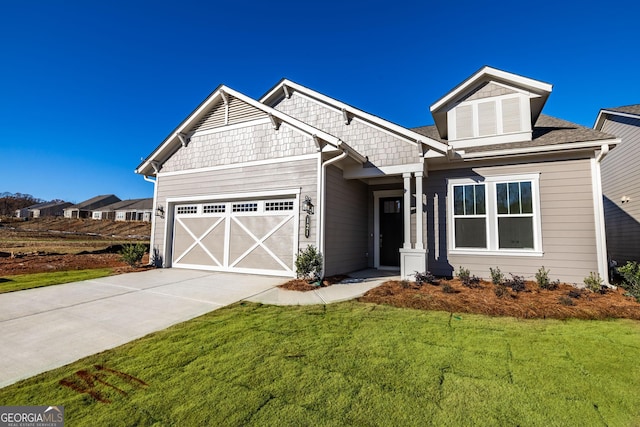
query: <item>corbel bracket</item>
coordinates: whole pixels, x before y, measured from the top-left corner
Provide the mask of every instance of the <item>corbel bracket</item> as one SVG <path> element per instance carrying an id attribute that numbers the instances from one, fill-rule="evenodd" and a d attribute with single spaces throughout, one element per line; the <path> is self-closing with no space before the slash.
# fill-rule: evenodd
<path id="1" fill-rule="evenodd" d="M 272 114 L 269 114 L 269 119 L 271 120 L 272 126 L 274 130 L 279 130 L 280 124 L 281 126 L 281 121 Z"/>

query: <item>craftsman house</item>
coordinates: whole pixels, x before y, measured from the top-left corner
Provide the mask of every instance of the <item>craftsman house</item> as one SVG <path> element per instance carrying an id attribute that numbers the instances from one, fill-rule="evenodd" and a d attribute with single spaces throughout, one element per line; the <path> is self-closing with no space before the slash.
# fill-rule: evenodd
<path id="1" fill-rule="evenodd" d="M 622 142 L 602 161 L 602 183 L 604 199 L 604 209 L 607 245 L 609 258 L 621 267 L 628 261 L 640 261 L 640 105 L 630 105 L 621 107 L 602 109 L 599 113 L 594 126 L 596 130 L 612 134 L 620 138 Z"/>
<path id="2" fill-rule="evenodd" d="M 541 114 L 553 86 L 549 84 L 485 66 L 434 103 L 430 109 L 435 125 L 410 130 L 288 80 L 282 80 L 257 101 L 225 86 L 220 86 L 139 165 L 136 172 L 155 182 L 152 244 L 164 266 L 294 276 L 296 253 L 312 244 L 323 253 L 325 276 L 368 268 L 399 269 L 404 277 L 426 270 L 451 277 L 459 266 L 467 267 L 475 275 L 489 277 L 489 266 L 531 278 L 542 265 L 551 270 L 552 277 L 577 283 L 594 271 L 605 277 L 607 269 L 600 176 L 600 159 L 619 142 L 614 136 Z"/>

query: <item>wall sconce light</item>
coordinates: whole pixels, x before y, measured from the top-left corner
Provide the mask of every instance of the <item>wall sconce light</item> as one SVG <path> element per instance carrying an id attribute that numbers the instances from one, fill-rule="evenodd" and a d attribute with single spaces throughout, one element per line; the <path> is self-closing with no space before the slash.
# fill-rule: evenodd
<path id="1" fill-rule="evenodd" d="M 625 195 L 621 197 L 621 203 L 624 204 L 630 202 L 631 198 Z"/>
<path id="2" fill-rule="evenodd" d="M 164 209 L 162 205 L 158 205 L 156 209 L 156 216 L 163 218 L 164 218 Z"/>
<path id="3" fill-rule="evenodd" d="M 314 213 L 314 206 L 311 202 L 311 200 L 309 196 L 305 196 L 305 198 L 302 204 L 302 208 L 303 212 L 308 213 L 306 214 L 313 215 Z"/>

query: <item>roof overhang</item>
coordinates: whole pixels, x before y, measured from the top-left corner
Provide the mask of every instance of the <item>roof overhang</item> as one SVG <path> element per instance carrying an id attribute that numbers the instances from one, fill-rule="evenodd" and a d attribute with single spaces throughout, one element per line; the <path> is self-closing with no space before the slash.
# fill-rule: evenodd
<path id="1" fill-rule="evenodd" d="M 136 173 L 148 176 L 157 174 L 162 164 L 178 149 L 183 145 L 184 137 L 188 130 L 206 115 L 212 107 L 222 100 L 224 102 L 228 95 L 232 96 L 262 111 L 279 127 L 281 123 L 285 123 L 295 130 L 317 141 L 321 141 L 339 150 L 346 151 L 350 157 L 360 163 L 366 162 L 366 157 L 357 152 L 335 136 L 309 125 L 247 96 L 226 86 L 221 85 L 211 94 L 171 133 L 165 139 L 135 170 Z"/>
<path id="2" fill-rule="evenodd" d="M 447 112 L 468 94 L 480 85 L 489 82 L 493 82 L 511 87 L 528 93 L 531 101 L 531 115 L 532 123 L 535 123 L 541 112 L 552 90 L 553 86 L 550 84 L 500 70 L 487 66 L 485 66 L 457 86 L 429 107 L 435 123 L 441 137 L 445 138 L 447 135 Z"/>
<path id="3" fill-rule="evenodd" d="M 608 117 L 612 115 L 629 118 L 636 119 L 640 119 L 640 115 L 637 114 L 621 112 L 613 110 L 601 109 L 597 117 L 593 127 L 595 129 L 601 131 L 605 121 Z"/>
<path id="4" fill-rule="evenodd" d="M 385 131 L 393 134 L 402 139 L 414 144 L 424 144 L 428 150 L 434 150 L 444 155 L 447 151 L 447 145 L 443 143 L 366 112 L 322 94 L 306 87 L 286 79 L 283 79 L 275 86 L 260 98 L 259 102 L 268 105 L 272 104 L 283 97 L 290 97 L 293 92 L 297 91 L 342 113 L 346 123 L 355 118 L 370 124 L 381 128 Z"/>

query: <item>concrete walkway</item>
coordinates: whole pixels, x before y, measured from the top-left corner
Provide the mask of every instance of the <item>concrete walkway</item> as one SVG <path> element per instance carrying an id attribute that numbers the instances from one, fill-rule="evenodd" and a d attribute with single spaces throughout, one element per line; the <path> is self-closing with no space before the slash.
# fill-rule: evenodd
<path id="1" fill-rule="evenodd" d="M 391 278 L 397 278 L 397 272 L 391 273 L 375 270 L 367 270 L 350 274 L 351 278 L 332 286 L 308 292 L 288 291 L 275 287 L 285 282 L 286 278 L 178 269 L 157 269 L 136 273 L 131 273 L 84 281 L 8 293 L 0 295 L 0 388 L 32 376 L 67 364 L 87 356 L 121 345 L 148 334 L 191 319 L 232 303 L 243 300 L 278 305 L 324 304 L 354 299 Z"/>
<path id="2" fill-rule="evenodd" d="M 302 292 L 286 290 L 278 288 L 272 288 L 246 299 L 249 301 L 275 305 L 301 305 L 324 304 L 332 303 L 354 299 L 364 295 L 367 291 L 380 285 L 385 281 L 393 279 L 400 279 L 399 272 L 395 271 L 386 271 L 371 269 L 348 274 L 351 277 L 340 283 L 327 287 L 318 288 L 317 290 Z"/>

